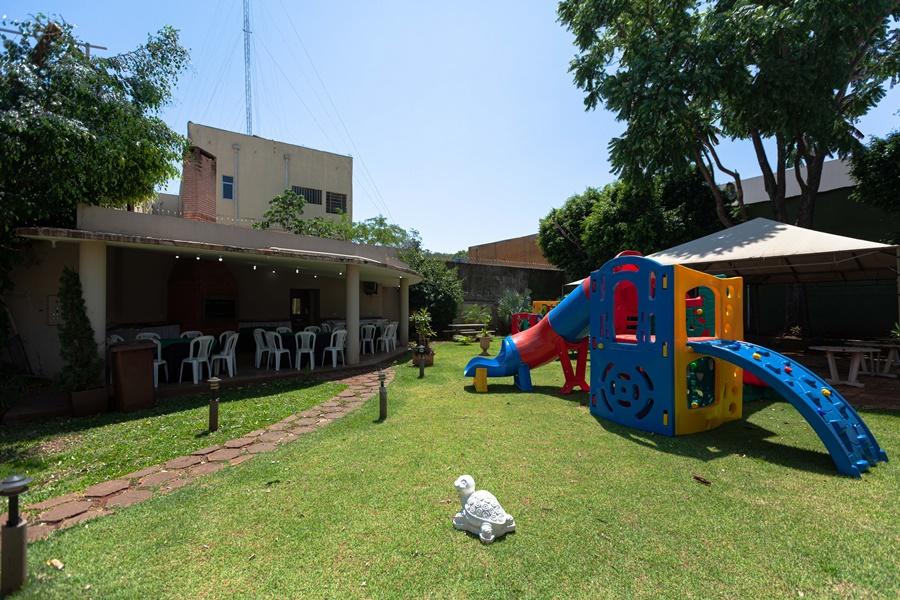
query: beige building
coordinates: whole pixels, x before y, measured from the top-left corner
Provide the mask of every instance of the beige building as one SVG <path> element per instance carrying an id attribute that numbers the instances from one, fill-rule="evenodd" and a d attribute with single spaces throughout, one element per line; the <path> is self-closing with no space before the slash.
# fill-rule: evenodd
<path id="1" fill-rule="evenodd" d="M 538 244 L 537 233 L 525 236 L 487 243 L 468 247 L 468 253 L 467 262 L 474 264 L 482 264 L 555 270 L 559 270 L 545 258 Z"/>
<path id="2" fill-rule="evenodd" d="M 217 222 L 248 226 L 262 217 L 272 198 L 290 188 L 303 195 L 306 201 L 303 216 L 309 218 L 319 217 L 336 218 L 342 212 L 352 220 L 353 212 L 353 170 L 352 157 L 188 122 L 188 137 L 192 146 L 201 149 L 216 159 L 215 187 L 216 191 L 215 213 Z M 161 193 L 154 211 L 162 214 L 180 214 L 183 210 L 184 182 L 183 178 L 179 196 Z"/>

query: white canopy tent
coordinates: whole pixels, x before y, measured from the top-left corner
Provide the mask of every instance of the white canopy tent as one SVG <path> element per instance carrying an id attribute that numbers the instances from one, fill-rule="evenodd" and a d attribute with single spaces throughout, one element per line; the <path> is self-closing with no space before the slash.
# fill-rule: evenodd
<path id="1" fill-rule="evenodd" d="M 763 218 L 757 218 L 732 227 L 650 255 L 654 259 L 664 264 L 680 264 L 708 273 L 742 276 L 747 283 L 797 283 L 833 281 L 896 280 L 898 285 L 898 312 L 900 305 L 900 247 L 826 233 L 787 224 Z M 577 281 L 566 285 L 576 285 L 581 282 Z"/>

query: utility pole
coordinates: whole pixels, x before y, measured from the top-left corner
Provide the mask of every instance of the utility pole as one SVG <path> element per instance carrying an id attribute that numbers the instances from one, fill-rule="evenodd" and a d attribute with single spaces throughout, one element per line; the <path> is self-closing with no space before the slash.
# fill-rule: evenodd
<path id="1" fill-rule="evenodd" d="M 244 44 L 245 96 L 246 118 L 246 131 L 248 135 L 252 135 L 252 107 L 251 76 L 250 72 L 251 66 L 251 54 L 250 37 L 251 33 L 250 26 L 250 4 L 249 0 L 243 0 L 243 22 Z"/>

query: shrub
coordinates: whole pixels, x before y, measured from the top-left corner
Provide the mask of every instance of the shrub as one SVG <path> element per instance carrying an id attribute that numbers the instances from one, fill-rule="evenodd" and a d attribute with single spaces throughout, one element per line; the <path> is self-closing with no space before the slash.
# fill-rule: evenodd
<path id="1" fill-rule="evenodd" d="M 61 356 L 65 364 L 60 375 L 60 383 L 66 391 L 80 391 L 100 386 L 103 380 L 102 374 L 103 366 L 94 337 L 94 333 L 88 318 L 79 275 L 74 271 L 66 267 L 61 275 L 59 293 L 60 322 L 58 330 Z"/>
<path id="2" fill-rule="evenodd" d="M 431 325 L 432 318 L 430 313 L 426 308 L 422 308 L 412 313 L 410 320 L 414 327 L 415 333 L 421 343 L 427 346 L 429 340 L 434 338 L 436 334 Z"/>
<path id="3" fill-rule="evenodd" d="M 444 262 L 417 248 L 413 248 L 401 253 L 400 258 L 423 277 L 422 281 L 409 289 L 409 300 L 411 309 L 427 308 L 435 328 L 440 331 L 446 329 L 456 316 L 463 299 L 463 286 L 456 269 L 450 267 Z"/>
<path id="4" fill-rule="evenodd" d="M 516 313 L 525 312 L 530 312 L 532 307 L 531 300 L 531 291 L 526 288 L 523 293 L 512 289 L 505 289 L 502 294 L 498 302 L 497 309 L 498 314 L 502 322 L 506 325 L 511 326 L 511 316 Z"/>
<path id="5" fill-rule="evenodd" d="M 492 318 L 492 312 L 489 306 L 476 304 L 473 304 L 464 310 L 463 317 L 466 322 L 472 324 L 479 324 L 482 328 L 482 336 L 487 334 L 488 325 Z"/>

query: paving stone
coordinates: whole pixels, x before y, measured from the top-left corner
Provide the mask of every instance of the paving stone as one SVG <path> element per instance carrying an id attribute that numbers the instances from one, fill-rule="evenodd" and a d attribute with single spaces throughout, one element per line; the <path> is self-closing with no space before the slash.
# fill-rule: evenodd
<path id="1" fill-rule="evenodd" d="M 78 497 L 75 493 L 72 493 L 61 496 L 48 499 L 38 503 L 27 506 L 26 509 L 31 510 L 37 510 L 41 511 L 68 502 L 78 499 Z M 5 517 L 3 522 L 5 523 Z"/>
<path id="2" fill-rule="evenodd" d="M 236 448 L 241 448 L 252 444 L 255 440 L 249 437 L 243 437 L 231 440 L 224 443 L 224 447 L 233 449 Z"/>
<path id="3" fill-rule="evenodd" d="M 264 429 L 258 429 L 245 434 L 244 438 L 245 437 L 255 437 L 260 435 L 266 432 L 266 430 Z"/>
<path id="4" fill-rule="evenodd" d="M 184 469 L 193 466 L 202 462 L 202 458 L 198 456 L 184 456 L 165 462 L 165 468 L 171 470 Z"/>
<path id="5" fill-rule="evenodd" d="M 191 455 L 200 456 L 205 456 L 214 452 L 221 449 L 222 445 L 216 445 L 194 451 Z"/>
<path id="6" fill-rule="evenodd" d="M 316 421 L 316 419 L 311 417 L 305 417 L 307 418 L 302 418 L 297 421 L 297 425 L 299 426 L 303 426 L 314 425 Z"/>
<path id="7" fill-rule="evenodd" d="M 160 489 L 161 493 L 168 493 L 175 490 L 180 488 L 192 482 L 195 479 L 192 477 L 184 477 L 182 478 L 173 480 L 167 483 Z"/>
<path id="8" fill-rule="evenodd" d="M 179 476 L 177 472 L 163 471 L 149 475 L 143 478 L 140 483 L 140 487 L 144 488 L 151 487 L 155 487 L 167 482 Z"/>
<path id="9" fill-rule="evenodd" d="M 291 423 L 299 418 L 298 417 L 297 415 L 289 415 L 289 416 L 285 418 L 280 422 L 287 423 Z"/>
<path id="10" fill-rule="evenodd" d="M 276 449 L 276 445 L 272 443 L 261 442 L 253 444 L 247 448 L 248 452 L 252 454 L 256 454 L 273 451 Z"/>
<path id="11" fill-rule="evenodd" d="M 126 475 L 122 478 L 129 479 L 139 479 L 151 474 L 158 472 L 162 469 L 162 465 L 155 465 Z"/>
<path id="12" fill-rule="evenodd" d="M 90 487 L 84 491 L 84 496 L 90 498 L 102 498 L 118 492 L 129 487 L 131 482 L 127 479 L 116 479 L 97 484 Z"/>
<path id="13" fill-rule="evenodd" d="M 292 431 L 295 435 L 299 436 L 313 431 L 316 429 L 315 424 L 306 425 L 294 428 Z"/>
<path id="14" fill-rule="evenodd" d="M 142 502 L 151 498 L 153 494 L 150 490 L 131 489 L 109 499 L 106 503 L 106 507 L 114 507 L 123 508 Z"/>
<path id="15" fill-rule="evenodd" d="M 206 457 L 210 462 L 226 461 L 231 460 L 241 455 L 241 449 L 221 449 L 211 454 Z"/>
<path id="16" fill-rule="evenodd" d="M 357 395 L 356 391 L 352 390 L 345 390 L 341 392 L 340 392 L 338 396 L 342 398 L 346 398 L 353 397 Z M 324 405 L 327 406 L 328 402 Z"/>
<path id="17" fill-rule="evenodd" d="M 33 525 L 29 524 L 26 534 L 27 542 L 31 542 L 46 539 L 55 528 L 55 526 L 44 524 Z"/>
<path id="18" fill-rule="evenodd" d="M 329 412 L 322 415 L 322 419 L 336 420 L 341 418 L 346 415 L 346 411 L 336 411 L 332 412 Z"/>
<path id="19" fill-rule="evenodd" d="M 274 443 L 279 441 L 285 436 L 286 432 L 282 431 L 273 431 L 265 433 L 257 438 L 259 441 L 264 442 Z"/>
<path id="20" fill-rule="evenodd" d="M 39 516 L 40 520 L 46 522 L 55 523 L 82 513 L 90 509 L 93 504 L 89 501 L 71 501 L 57 506 L 43 512 Z"/>
<path id="21" fill-rule="evenodd" d="M 287 423 L 277 422 L 268 427 L 267 429 L 269 432 L 274 431 L 282 431 L 288 428 L 289 425 Z M 261 438 L 267 434 L 263 434 L 257 437 Z"/>
<path id="22" fill-rule="evenodd" d="M 97 510 L 90 510 L 75 516 L 60 523 L 59 529 L 67 528 L 77 524 L 85 522 L 107 514 L 109 512 L 103 509 Z"/>
<path id="23" fill-rule="evenodd" d="M 213 473 L 225 468 L 224 462 L 208 462 L 196 466 L 190 469 L 189 474 L 194 477 Z"/>
<path id="24" fill-rule="evenodd" d="M 230 464 L 234 466 L 238 465 L 254 457 L 254 455 L 250 454 L 246 454 L 237 457 L 233 459 L 231 459 Z"/>

